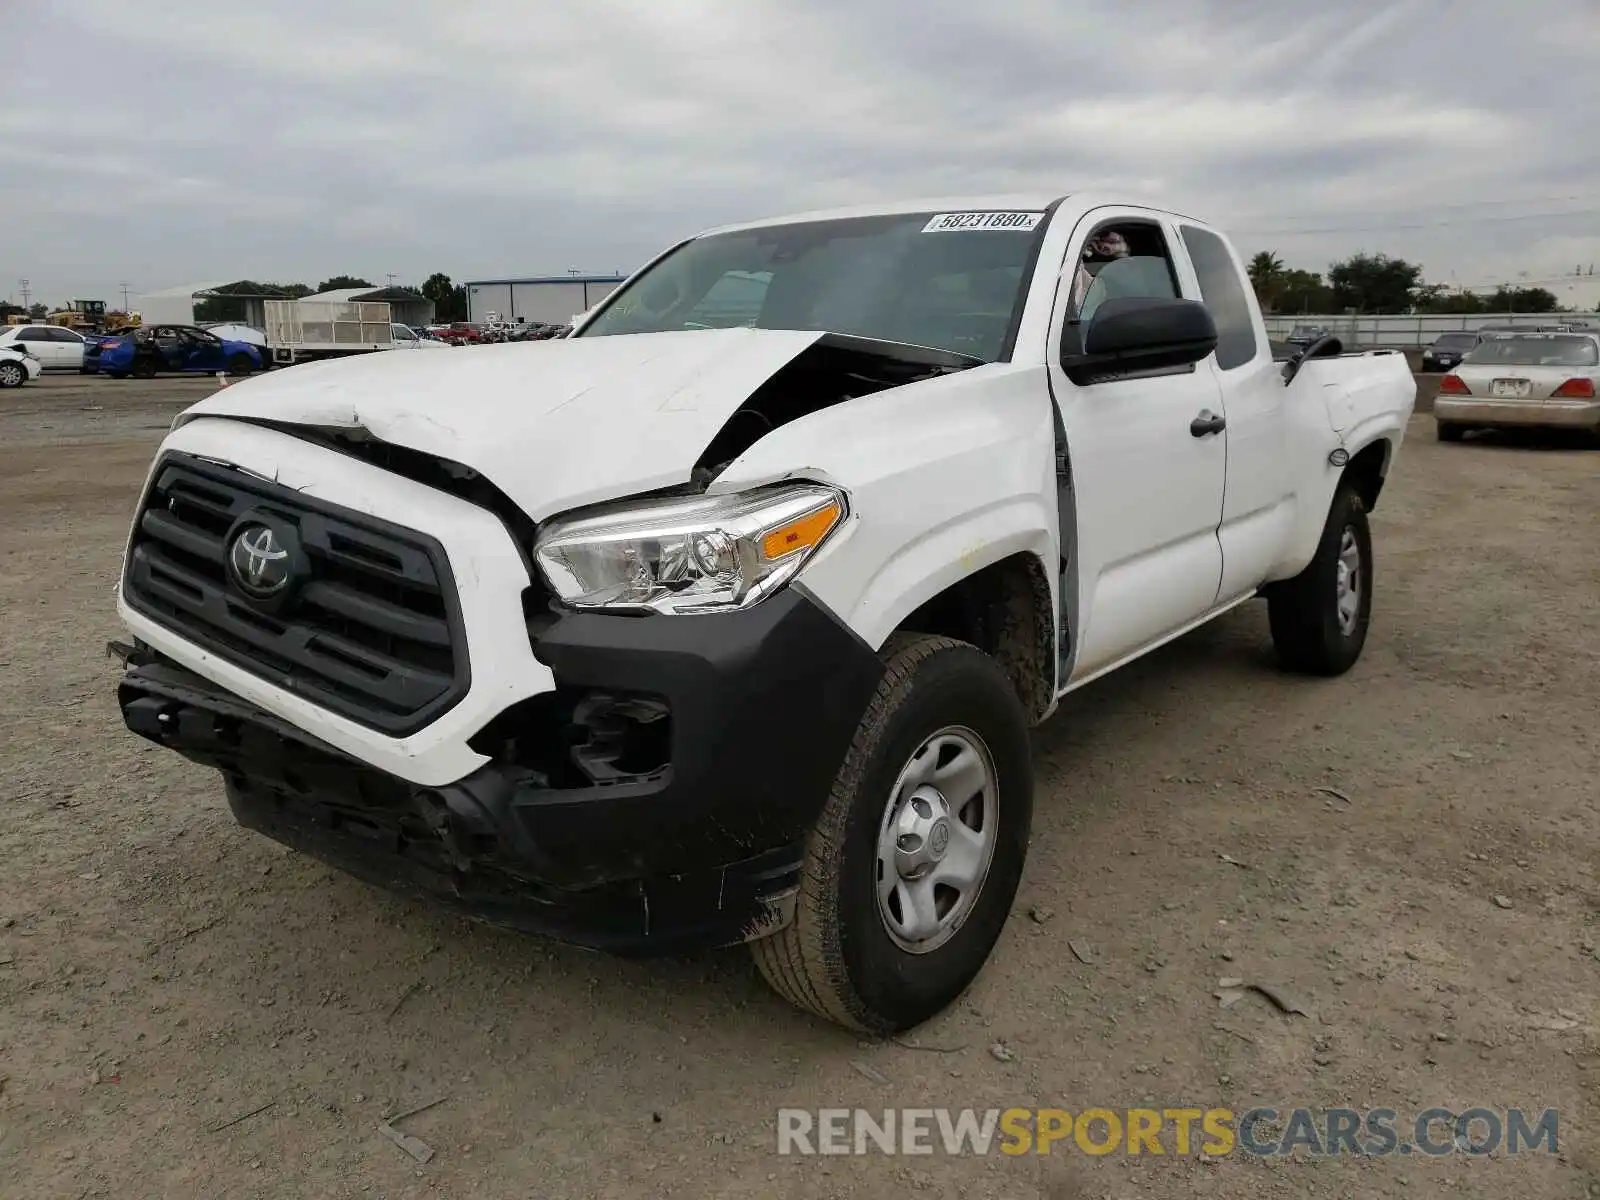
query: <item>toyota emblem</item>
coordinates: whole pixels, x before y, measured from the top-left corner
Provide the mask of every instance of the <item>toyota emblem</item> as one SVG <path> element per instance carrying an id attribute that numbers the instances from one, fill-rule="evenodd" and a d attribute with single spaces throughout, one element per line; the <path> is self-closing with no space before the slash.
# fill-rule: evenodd
<path id="1" fill-rule="evenodd" d="M 229 553 L 229 562 L 235 582 L 248 595 L 261 600 L 274 598 L 286 590 L 291 578 L 291 566 L 288 547 L 282 545 L 271 527 L 263 524 L 252 524 L 240 529 L 232 541 Z"/>

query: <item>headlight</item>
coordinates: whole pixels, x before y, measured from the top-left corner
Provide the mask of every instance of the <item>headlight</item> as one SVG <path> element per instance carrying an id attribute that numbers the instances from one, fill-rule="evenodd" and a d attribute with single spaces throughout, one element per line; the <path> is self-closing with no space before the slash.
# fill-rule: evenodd
<path id="1" fill-rule="evenodd" d="M 786 485 L 733 495 L 643 504 L 548 525 L 537 541 L 534 557 L 549 584 L 563 602 L 578 608 L 643 610 L 677 614 L 716 612 L 749 607 L 787 582 L 848 514 L 844 493 L 821 484 Z"/>

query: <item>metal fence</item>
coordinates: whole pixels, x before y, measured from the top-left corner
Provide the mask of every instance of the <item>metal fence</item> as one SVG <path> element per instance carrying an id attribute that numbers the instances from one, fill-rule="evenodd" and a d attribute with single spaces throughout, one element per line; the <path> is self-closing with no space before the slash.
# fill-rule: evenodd
<path id="1" fill-rule="evenodd" d="M 1442 333 L 1474 330 L 1487 325 L 1528 327 L 1569 324 L 1600 331 L 1600 313 L 1553 313 L 1549 314 L 1441 314 L 1370 316 L 1348 315 L 1269 315 L 1264 318 L 1270 338 L 1284 339 L 1298 325 L 1321 326 L 1350 346 L 1416 349 L 1428 346 Z"/>

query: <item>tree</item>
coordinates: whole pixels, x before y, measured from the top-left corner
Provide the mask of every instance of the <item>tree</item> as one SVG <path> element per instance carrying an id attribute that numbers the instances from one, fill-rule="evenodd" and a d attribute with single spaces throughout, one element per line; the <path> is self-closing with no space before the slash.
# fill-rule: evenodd
<path id="1" fill-rule="evenodd" d="M 47 318 L 51 310 L 45 303 L 33 303 L 28 309 L 29 318 L 34 321 L 42 321 Z"/>
<path id="2" fill-rule="evenodd" d="M 1302 269 L 1285 269 L 1277 285 L 1276 301 L 1280 312 L 1305 314 L 1314 313 L 1328 313 L 1333 307 L 1332 294 L 1320 274 Z"/>
<path id="3" fill-rule="evenodd" d="M 1275 302 L 1285 269 L 1282 260 L 1275 252 L 1262 250 L 1253 256 L 1248 266 L 1248 274 L 1259 302 L 1264 311 L 1271 312 L 1275 306 Z"/>
<path id="4" fill-rule="evenodd" d="M 315 289 L 318 294 L 333 290 L 352 288 L 370 288 L 376 286 L 365 279 L 348 275 L 337 275 L 325 281 Z"/>
<path id="5" fill-rule="evenodd" d="M 1403 313 L 1412 307 L 1414 290 L 1421 285 L 1421 266 L 1383 254 L 1358 253 L 1345 260 L 1330 265 L 1328 276 L 1334 307 L 1339 310 L 1352 309 L 1364 313 Z"/>
<path id="6" fill-rule="evenodd" d="M 1552 313 L 1562 311 L 1562 307 L 1554 294 L 1542 287 L 1510 287 L 1502 284 L 1487 300 L 1492 311 L 1522 313 Z"/>
<path id="7" fill-rule="evenodd" d="M 423 296 L 432 301 L 435 307 L 435 319 L 442 322 L 467 319 L 467 295 L 464 285 L 453 285 L 449 276 L 442 273 L 434 273 L 422 284 L 420 291 Z"/>

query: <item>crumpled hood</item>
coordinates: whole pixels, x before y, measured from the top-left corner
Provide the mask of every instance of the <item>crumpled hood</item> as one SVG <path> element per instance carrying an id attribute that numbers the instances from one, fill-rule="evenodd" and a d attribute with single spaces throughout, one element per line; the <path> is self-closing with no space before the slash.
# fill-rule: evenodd
<path id="1" fill-rule="evenodd" d="M 482 473 L 535 521 L 579 506 L 688 482 L 695 462 L 724 424 L 762 383 L 823 336 L 817 333 L 738 328 L 553 340 L 455 349 L 450 354 L 377 353 L 277 370 L 233 384 L 184 411 L 179 422 L 210 416 L 367 431 L 377 439 L 458 462 Z"/>

